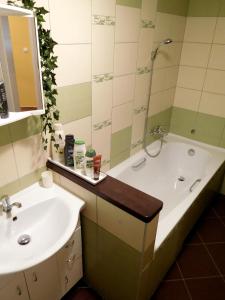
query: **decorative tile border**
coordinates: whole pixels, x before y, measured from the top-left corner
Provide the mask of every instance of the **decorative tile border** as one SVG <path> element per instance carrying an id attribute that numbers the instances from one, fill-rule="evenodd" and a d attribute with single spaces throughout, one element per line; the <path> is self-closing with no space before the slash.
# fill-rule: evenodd
<path id="1" fill-rule="evenodd" d="M 150 20 L 148 20 L 144 19 L 146 20 L 141 20 L 141 27 L 144 28 L 150 28 L 154 29 L 155 28 L 155 24 Z"/>
<path id="2" fill-rule="evenodd" d="M 143 144 L 143 139 L 139 139 L 139 140 L 132 144 L 131 145 L 131 150 L 134 149 L 139 146 Z"/>
<path id="3" fill-rule="evenodd" d="M 111 125 L 112 123 L 112 121 L 110 120 L 106 120 L 104 121 L 93 125 L 93 129 L 96 131 L 97 131 L 105 127 L 107 127 Z"/>
<path id="4" fill-rule="evenodd" d="M 147 74 L 145 73 L 150 73 L 151 69 L 149 67 L 145 66 L 146 67 L 138 67 L 136 73 L 138 75 Z"/>
<path id="5" fill-rule="evenodd" d="M 147 107 L 148 106 L 145 105 L 141 106 L 137 108 L 134 109 L 134 114 L 136 115 L 141 113 L 147 111 Z"/>
<path id="6" fill-rule="evenodd" d="M 115 25 L 115 17 L 110 16 L 94 15 L 93 14 L 92 20 L 92 24 L 97 25 L 111 25 L 111 26 Z"/>
<path id="7" fill-rule="evenodd" d="M 100 82 L 108 81 L 113 79 L 113 74 L 109 73 L 105 73 L 107 74 L 95 75 L 93 76 L 93 80 L 97 83 L 102 83 Z"/>

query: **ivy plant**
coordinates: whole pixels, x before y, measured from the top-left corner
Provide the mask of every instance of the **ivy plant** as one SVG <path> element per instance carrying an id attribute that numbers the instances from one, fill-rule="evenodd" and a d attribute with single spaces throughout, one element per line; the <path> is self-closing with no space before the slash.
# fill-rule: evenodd
<path id="1" fill-rule="evenodd" d="M 35 15 L 37 19 L 37 23 L 39 40 L 40 53 L 41 67 L 43 87 L 44 98 L 45 106 L 45 113 L 41 116 L 42 122 L 42 140 L 44 149 L 46 150 L 49 141 L 48 138 L 48 132 L 51 137 L 51 141 L 55 142 L 54 135 L 54 123 L 59 120 L 59 111 L 56 105 L 56 98 L 57 94 L 55 74 L 54 70 L 57 68 L 57 56 L 55 56 L 53 51 L 54 47 L 57 43 L 52 39 L 50 34 L 50 30 L 44 28 L 45 16 L 48 12 L 44 7 L 37 7 L 35 1 L 31 0 L 12 0 L 7 2 L 8 4 L 32 10 Z M 54 142 L 54 146 L 58 149 L 59 145 Z"/>

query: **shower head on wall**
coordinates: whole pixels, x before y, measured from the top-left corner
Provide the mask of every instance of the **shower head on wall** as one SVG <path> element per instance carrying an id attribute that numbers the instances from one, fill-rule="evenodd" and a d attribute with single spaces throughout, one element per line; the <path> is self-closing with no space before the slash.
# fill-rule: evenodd
<path id="1" fill-rule="evenodd" d="M 173 42 L 173 40 L 169 38 L 165 39 L 160 42 L 159 43 L 155 50 L 152 51 L 152 53 L 151 57 L 152 61 L 154 61 L 158 53 L 158 51 L 161 45 L 165 45 L 169 44 Z"/>

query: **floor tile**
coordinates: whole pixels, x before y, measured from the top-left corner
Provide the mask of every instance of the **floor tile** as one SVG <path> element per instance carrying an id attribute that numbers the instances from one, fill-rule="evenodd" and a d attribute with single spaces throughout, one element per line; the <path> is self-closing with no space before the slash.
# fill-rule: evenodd
<path id="1" fill-rule="evenodd" d="M 215 262 L 220 271 L 224 276 L 225 274 L 225 243 L 223 244 L 219 244 L 207 245 L 207 247 Z"/>
<path id="2" fill-rule="evenodd" d="M 205 243 L 220 242 L 224 242 L 225 240 L 225 227 L 219 219 L 203 219 L 201 223 L 199 225 L 198 230 L 197 228 L 200 237 L 204 242 Z"/>
<path id="3" fill-rule="evenodd" d="M 72 289 L 61 299 L 64 300 L 101 300 L 100 296 L 97 295 L 92 289 L 88 288 L 77 288 L 77 287 Z"/>
<path id="4" fill-rule="evenodd" d="M 213 207 L 218 215 L 222 217 L 225 217 L 225 196 L 223 195 L 219 195 L 213 204 Z"/>
<path id="5" fill-rule="evenodd" d="M 184 244 L 191 244 L 195 245 L 197 244 L 201 244 L 202 242 L 199 237 L 197 233 L 196 234 L 196 229 L 194 228 L 195 229 L 191 231 L 188 235 L 184 242 Z"/>
<path id="6" fill-rule="evenodd" d="M 180 280 L 181 281 L 163 281 L 159 288 L 151 299 L 152 300 L 189 300 L 189 297 L 185 287 L 184 282 Z"/>
<path id="7" fill-rule="evenodd" d="M 212 261 L 209 255 L 203 245 L 186 245 L 179 257 L 177 261 L 182 273 L 184 278 L 192 278 L 208 276 L 212 276 L 219 275 L 219 274 Z"/>
<path id="8" fill-rule="evenodd" d="M 225 285 L 224 281 L 220 278 L 209 278 L 205 279 L 194 279 L 186 280 L 186 283 L 191 294 L 192 298 L 192 300 L 224 300 L 225 298 Z"/>
<path id="9" fill-rule="evenodd" d="M 178 267 L 176 263 L 170 268 L 170 269 L 167 273 L 164 279 L 167 280 L 181 279 L 181 275 Z"/>
<path id="10" fill-rule="evenodd" d="M 207 210 L 203 213 L 202 218 L 206 219 L 213 218 L 217 218 L 217 215 L 216 215 L 214 207 L 211 207 L 211 206 L 207 209 L 205 209 Z"/>

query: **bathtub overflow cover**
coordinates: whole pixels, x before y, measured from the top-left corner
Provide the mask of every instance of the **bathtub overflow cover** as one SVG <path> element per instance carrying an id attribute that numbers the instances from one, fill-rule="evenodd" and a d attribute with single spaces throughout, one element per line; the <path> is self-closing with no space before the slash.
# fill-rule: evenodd
<path id="1" fill-rule="evenodd" d="M 26 245 L 31 241 L 31 237 L 29 235 L 25 234 L 24 234 L 20 236 L 17 241 L 18 243 L 18 244 L 22 245 Z"/>
<path id="2" fill-rule="evenodd" d="M 185 181 L 185 177 L 181 176 L 177 179 L 182 182 Z"/>
<path id="3" fill-rule="evenodd" d="M 190 156 L 194 156 L 195 154 L 195 150 L 191 148 L 191 149 L 188 150 L 188 155 Z"/>

